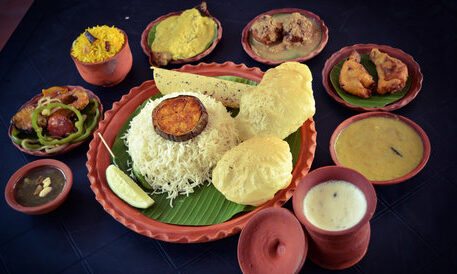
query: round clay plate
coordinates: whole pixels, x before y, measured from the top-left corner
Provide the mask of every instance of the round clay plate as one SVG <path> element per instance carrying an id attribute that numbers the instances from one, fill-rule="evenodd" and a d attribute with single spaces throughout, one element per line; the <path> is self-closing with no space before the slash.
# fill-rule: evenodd
<path id="1" fill-rule="evenodd" d="M 284 208 L 269 208 L 261 211 L 251 218 L 241 233 L 238 244 L 238 259 L 240 267 L 243 273 L 247 274 L 264 273 L 298 273 L 301 269 L 307 256 L 308 246 L 305 234 L 301 224 L 294 215 L 288 210 Z"/>
<path id="2" fill-rule="evenodd" d="M 212 43 L 209 48 L 197 55 L 189 58 L 177 60 L 171 60 L 168 64 L 181 64 L 193 62 L 197 61 L 210 54 L 214 49 L 221 39 L 222 35 L 222 27 L 220 21 L 216 18 L 209 15 L 208 12 L 208 16 L 216 22 L 217 26 L 217 36 Z M 153 26 L 158 23 L 169 17 L 179 15 L 185 11 L 173 12 L 162 16 L 149 23 L 145 30 L 143 32 L 141 38 L 141 46 L 144 52 L 149 58 L 149 62 L 151 65 L 155 65 L 152 58 L 152 53 L 149 45 L 148 44 L 148 35 Z"/>
<path id="3" fill-rule="evenodd" d="M 283 9 L 277 9 L 273 10 L 260 14 L 250 21 L 243 30 L 242 33 L 241 43 L 245 51 L 250 57 L 259 62 L 269 65 L 278 65 L 282 63 L 290 61 L 303 62 L 308 60 L 314 57 L 320 53 L 326 45 L 328 41 L 328 29 L 323 20 L 317 15 L 309 11 L 300 9 L 292 8 L 285 8 Z M 254 52 L 249 42 L 250 32 L 253 23 L 263 15 L 288 14 L 295 13 L 293 12 L 298 12 L 306 17 L 314 20 L 320 26 L 322 33 L 321 41 L 315 49 L 307 54 L 303 56 L 294 59 L 286 60 L 275 60 L 267 59 L 261 56 Z"/>
<path id="4" fill-rule="evenodd" d="M 144 216 L 136 209 L 125 203 L 112 192 L 106 182 L 105 170 L 110 163 L 110 156 L 97 134 L 102 134 L 108 145 L 112 146 L 118 132 L 133 111 L 148 98 L 159 92 L 153 80 L 144 82 L 141 86 L 133 88 L 128 94 L 123 96 L 120 101 L 113 104 L 113 108 L 105 113 L 105 119 L 100 122 L 100 126 L 89 146 L 87 166 L 92 189 L 103 208 L 117 220 L 134 231 L 149 237 L 165 241 L 185 243 L 198 242 L 207 242 L 223 238 L 240 232 L 250 218 L 262 209 L 273 207 L 280 207 L 290 199 L 299 179 L 308 173 L 313 160 L 316 144 L 316 134 L 314 122 L 311 118 L 306 121 L 301 128 L 301 148 L 297 163 L 294 168 L 292 182 L 287 188 L 280 191 L 270 200 L 255 210 L 220 224 L 205 226 L 183 226 L 162 223 Z M 230 61 L 222 64 L 212 63 L 201 63 L 197 65 L 186 65 L 177 70 L 179 71 L 210 76 L 229 75 L 241 77 L 260 82 L 264 73 L 258 68 L 249 68 L 242 64 L 235 64 Z"/>
<path id="5" fill-rule="evenodd" d="M 332 55 L 325 63 L 322 73 L 322 79 L 323 85 L 330 96 L 339 103 L 348 108 L 360 111 L 392 111 L 400 108 L 406 105 L 416 97 L 422 86 L 423 76 L 421 72 L 419 64 L 410 55 L 399 49 L 384 45 L 368 44 L 356 44 L 356 45 L 345 47 Z M 380 51 L 400 60 L 407 65 L 409 74 L 411 78 L 411 84 L 408 92 L 399 100 L 383 107 L 371 108 L 363 107 L 351 104 L 342 99 L 335 90 L 330 80 L 330 73 L 334 66 L 342 60 L 350 55 L 353 50 L 355 50 L 360 54 L 369 54 L 372 48 L 378 48 Z"/>
<path id="6" fill-rule="evenodd" d="M 369 181 L 375 185 L 387 185 L 396 184 L 402 182 L 411 178 L 424 168 L 429 158 L 431 150 L 431 147 L 429 139 L 424 130 L 418 125 L 412 121 L 402 116 L 398 115 L 388 112 L 368 112 L 353 116 L 349 118 L 344 121 L 336 128 L 331 137 L 330 142 L 329 150 L 333 161 L 336 165 L 343 166 L 338 160 L 335 149 L 335 144 L 338 137 L 341 132 L 347 127 L 351 124 L 357 121 L 365 119 L 371 117 L 384 117 L 389 118 L 396 119 L 403 122 L 415 130 L 420 137 L 422 141 L 423 145 L 423 156 L 421 160 L 417 166 L 413 170 L 406 174 L 400 177 L 394 179 L 383 181 Z"/>
<path id="7" fill-rule="evenodd" d="M 82 144 L 89 139 L 91 135 L 87 138 L 79 142 L 71 144 L 64 148 L 56 152 L 51 153 L 47 153 L 43 151 L 32 151 L 24 149 L 23 147 L 13 142 L 11 134 L 12 134 L 13 126 L 14 125 L 10 124 L 8 131 L 9 136 L 13 145 L 21 151 L 27 154 L 35 156 L 45 157 L 59 155 L 65 153 L 74 149 Z M 67 86 L 62 87 L 65 87 L 69 88 L 69 90 L 78 89 L 82 90 L 88 93 L 89 98 L 94 98 L 98 101 L 100 114 L 98 121 L 99 123 L 103 116 L 103 106 L 99 98 L 91 91 L 80 86 L 65 85 Z M 28 105 L 32 104 L 37 103 L 40 98 L 42 97 L 42 93 L 35 96 L 18 109 L 18 110 Z M 92 131 L 95 131 L 96 127 L 95 129 Z"/>

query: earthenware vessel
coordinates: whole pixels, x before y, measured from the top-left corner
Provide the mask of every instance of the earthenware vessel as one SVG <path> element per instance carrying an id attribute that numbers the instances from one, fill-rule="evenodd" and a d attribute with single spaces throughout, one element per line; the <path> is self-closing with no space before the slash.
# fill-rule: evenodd
<path id="1" fill-rule="evenodd" d="M 282 63 L 290 61 L 303 62 L 308 60 L 314 57 L 320 53 L 326 45 L 328 41 L 329 36 L 327 27 L 322 19 L 317 15 L 309 11 L 301 9 L 293 8 L 285 8 L 283 9 L 279 9 L 271 10 L 267 12 L 260 14 L 251 20 L 245 27 L 242 32 L 241 44 L 245 52 L 253 59 L 259 62 L 269 65 L 278 65 Z M 307 54 L 294 59 L 286 60 L 273 60 L 265 58 L 257 54 L 252 48 L 249 41 L 252 26 L 254 22 L 264 15 L 289 14 L 293 13 L 297 12 L 307 17 L 312 19 L 320 26 L 322 34 L 321 40 L 317 47 Z"/>
<path id="2" fill-rule="evenodd" d="M 71 55 L 71 48 L 70 51 L 70 55 L 76 66 L 82 78 L 87 82 L 94 85 L 109 87 L 114 86 L 123 81 L 131 69 L 132 65 L 132 54 L 129 46 L 127 33 L 120 29 L 119 30 L 124 36 L 124 44 L 118 53 L 112 57 L 102 62 L 91 63 L 83 62 Z"/>
<path id="3" fill-rule="evenodd" d="M 101 133 L 108 145 L 112 145 L 120 129 L 135 109 L 147 99 L 159 92 L 154 81 L 150 80 L 132 89 L 129 93 L 123 96 L 119 102 L 115 102 L 112 109 L 106 112 L 104 120 L 100 122 L 99 129 L 94 133 L 95 138 L 91 141 L 87 155 L 88 159 L 86 163 L 89 172 L 88 177 L 91 183 L 91 188 L 97 200 L 109 214 L 118 221 L 130 229 L 145 236 L 168 242 L 190 243 L 214 241 L 239 233 L 248 221 L 252 217 L 260 210 L 271 207 L 280 207 L 291 198 L 299 178 L 306 175 L 311 166 L 315 152 L 317 135 L 313 119 L 309 118 L 300 128 L 301 135 L 300 139 L 301 145 L 300 153 L 292 173 L 293 177 L 290 185 L 286 188 L 277 192 L 272 199 L 250 212 L 237 215 L 225 222 L 213 225 L 203 226 L 188 226 L 168 224 L 151 219 L 140 213 L 137 209 L 130 206 L 115 195 L 107 185 L 105 170 L 111 162 L 110 156 L 97 134 Z M 262 79 L 264 73 L 258 68 L 249 68 L 242 64 L 235 64 L 231 62 L 226 62 L 221 64 L 213 63 L 200 63 L 196 65 L 183 65 L 178 71 L 198 74 L 208 76 L 232 75 L 258 82 Z"/>
<path id="4" fill-rule="evenodd" d="M 62 204 L 66 199 L 69 193 L 72 186 L 73 180 L 73 175 L 71 169 L 63 162 L 52 159 L 42 159 L 29 163 L 25 165 L 19 169 L 12 175 L 7 184 L 5 190 L 5 198 L 9 206 L 14 209 L 25 214 L 36 215 L 48 213 L 54 210 Z M 15 189 L 16 185 L 28 172 L 32 170 L 41 167 L 52 167 L 58 169 L 63 172 L 65 179 L 65 185 L 60 194 L 53 200 L 43 205 L 34 207 L 27 207 L 23 206 L 16 201 L 15 196 Z"/>
<path id="5" fill-rule="evenodd" d="M 348 168 L 337 166 L 328 166 L 314 170 L 300 180 L 299 184 L 293 196 L 293 207 L 295 215 L 304 226 L 308 234 L 309 244 L 309 249 L 308 258 L 318 265 L 324 268 L 334 270 L 347 268 L 355 264 L 363 258 L 367 250 L 370 239 L 370 225 L 369 221 L 373 215 L 375 211 L 377 200 L 375 191 L 371 183 L 361 174 L 354 170 Z M 321 229 L 312 224 L 304 214 L 304 199 L 309 190 L 314 186 L 330 180 L 343 180 L 353 184 L 359 188 L 365 196 L 367 203 L 367 209 L 361 221 L 355 225 L 345 230 L 339 231 L 329 231 Z"/>
<path id="6" fill-rule="evenodd" d="M 335 149 L 335 144 L 340 133 L 347 127 L 351 124 L 357 121 L 368 118 L 373 117 L 383 117 L 395 119 L 399 120 L 403 122 L 409 126 L 418 134 L 421 139 L 423 146 L 423 156 L 421 160 L 417 166 L 412 170 L 406 174 L 400 177 L 389 180 L 381 181 L 371 181 L 372 184 L 377 185 L 390 185 L 400 183 L 407 180 L 411 178 L 421 171 L 425 166 L 430 156 L 431 150 L 431 145 L 428 137 L 424 130 L 418 125 L 405 117 L 388 112 L 368 112 L 352 116 L 341 123 L 334 131 L 331 137 L 330 141 L 329 150 L 333 161 L 336 165 L 341 166 L 341 164 L 338 159 Z"/>
<path id="7" fill-rule="evenodd" d="M 415 61 L 413 57 L 400 49 L 384 45 L 368 44 L 356 44 L 356 45 L 345 47 L 334 53 L 325 63 L 322 73 L 322 83 L 330 97 L 342 105 L 348 108 L 359 111 L 392 111 L 400 108 L 406 105 L 414 99 L 420 91 L 422 86 L 423 76 L 421 72 L 419 64 Z M 377 107 L 371 108 L 358 106 L 347 102 L 341 98 L 335 90 L 330 80 L 330 73 L 334 66 L 350 55 L 355 50 L 360 54 L 369 54 L 372 48 L 377 48 L 382 52 L 386 53 L 391 56 L 400 60 L 407 65 L 409 75 L 411 78 L 411 84 L 409 89 L 405 95 L 397 101 L 382 107 Z"/>
<path id="8" fill-rule="evenodd" d="M 245 274 L 266 273 L 298 273 L 304 264 L 307 255 L 308 245 L 305 234 L 300 223 L 290 211 L 284 208 L 269 208 L 260 211 L 250 219 L 241 233 L 238 244 L 238 259 L 241 269 Z"/>
<path id="9" fill-rule="evenodd" d="M 89 140 L 91 138 L 92 134 L 82 141 L 70 144 L 67 146 L 56 152 L 48 153 L 44 151 L 36 150 L 38 151 L 33 151 L 25 149 L 20 145 L 14 142 L 12 136 L 13 126 L 11 123 L 8 130 L 8 134 L 12 143 L 16 148 L 25 153 L 30 155 L 42 157 L 46 157 L 58 155 L 63 154 L 72 150 Z M 64 87 L 68 88 L 70 90 L 77 89 L 82 90 L 88 93 L 90 99 L 96 99 L 98 103 L 99 107 L 100 114 L 97 123 L 103 119 L 103 106 L 99 98 L 91 91 L 80 86 L 65 85 Z M 20 109 L 28 105 L 32 104 L 36 104 L 41 97 L 42 99 L 42 93 L 35 96 L 24 104 Z M 92 130 L 93 133 L 97 129 L 98 125 Z"/>

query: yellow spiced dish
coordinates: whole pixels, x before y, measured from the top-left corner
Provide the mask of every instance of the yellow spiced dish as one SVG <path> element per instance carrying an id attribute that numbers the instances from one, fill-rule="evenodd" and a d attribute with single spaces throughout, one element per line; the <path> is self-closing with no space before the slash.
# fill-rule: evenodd
<path id="1" fill-rule="evenodd" d="M 407 174 L 417 167 L 423 156 L 424 150 L 421 138 L 414 129 L 405 123 L 395 118 L 377 117 L 372 117 L 354 122 L 341 132 L 335 143 L 335 149 L 338 160 L 342 165 L 357 170 L 370 180 L 375 181 L 384 181 L 398 178 Z"/>
<path id="2" fill-rule="evenodd" d="M 171 59 L 174 60 L 184 59 L 192 57 L 204 51 L 212 41 L 215 35 L 216 30 L 215 23 L 211 18 L 201 15 L 200 11 L 195 8 L 184 11 L 180 16 L 172 16 L 160 22 L 157 26 L 154 40 L 151 45 L 151 50 L 154 52 L 163 52 L 171 54 Z"/>

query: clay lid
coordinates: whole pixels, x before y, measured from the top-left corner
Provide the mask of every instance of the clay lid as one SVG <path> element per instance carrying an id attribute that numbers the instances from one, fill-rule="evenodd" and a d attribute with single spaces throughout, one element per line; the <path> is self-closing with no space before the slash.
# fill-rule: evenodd
<path id="1" fill-rule="evenodd" d="M 42 159 L 29 163 L 25 165 L 19 169 L 12 175 L 7 184 L 5 190 L 5 199 L 10 207 L 18 211 L 26 214 L 35 215 L 42 214 L 50 212 L 54 210 L 62 204 L 66 199 L 69 193 L 72 186 L 73 179 L 73 175 L 71 169 L 64 163 L 60 161 L 52 159 Z M 65 178 L 65 185 L 60 194 L 53 200 L 43 205 L 34 207 L 26 207 L 18 203 L 15 198 L 15 186 L 28 172 L 37 168 L 44 167 L 48 166 L 53 167 L 60 170 L 64 174 Z"/>
<path id="2" fill-rule="evenodd" d="M 24 149 L 23 147 L 15 143 L 12 139 L 12 134 L 13 126 L 11 123 L 8 130 L 8 134 L 13 145 L 21 151 L 29 155 L 45 157 L 58 155 L 63 154 L 74 149 L 82 144 L 88 140 L 93 135 L 91 134 L 85 139 L 79 142 L 71 144 L 64 148 L 56 152 L 49 153 L 42 151 L 32 151 Z M 65 85 L 63 86 L 71 90 L 77 89 L 82 90 L 88 93 L 89 97 L 98 100 L 100 115 L 98 119 L 98 123 L 103 117 L 103 106 L 99 98 L 91 91 L 80 86 Z M 18 110 L 28 105 L 37 103 L 40 98 L 42 97 L 42 93 L 35 96 L 24 104 Z M 98 125 L 92 130 L 92 134 L 97 129 Z"/>
<path id="3" fill-rule="evenodd" d="M 298 273 L 301 269 L 305 261 L 308 249 L 308 245 L 306 236 L 300 223 L 290 211 L 284 208 L 269 208 L 261 211 L 251 218 L 241 233 L 238 244 L 238 260 L 243 273 Z"/>
<path id="4" fill-rule="evenodd" d="M 216 18 L 210 15 L 210 14 L 207 10 L 205 15 L 211 18 L 217 25 L 217 36 L 209 47 L 204 51 L 195 56 L 184 59 L 176 60 L 171 60 L 168 64 L 180 64 L 189 63 L 197 61 L 210 54 L 214 49 L 221 39 L 223 30 L 220 21 Z M 141 35 L 141 39 L 140 43 L 144 53 L 149 57 L 149 61 L 150 65 L 154 66 L 155 65 L 152 58 L 152 52 L 150 47 L 148 44 L 148 35 L 150 31 L 155 25 L 171 16 L 176 16 L 181 14 L 186 10 L 181 10 L 183 11 L 173 12 L 162 16 L 149 23 L 146 28 Z"/>
<path id="5" fill-rule="evenodd" d="M 269 65 L 278 65 L 282 63 L 290 61 L 303 62 L 308 60 L 314 57 L 320 53 L 326 45 L 328 41 L 328 29 L 323 20 L 317 15 L 309 11 L 301 9 L 293 8 L 285 8 L 279 9 L 271 10 L 267 12 L 260 14 L 250 21 L 242 31 L 242 36 L 241 43 L 245 52 L 252 58 L 257 61 Z M 285 14 L 289 14 L 297 12 L 308 18 L 314 19 L 315 22 L 320 26 L 322 33 L 321 41 L 314 50 L 303 56 L 294 59 L 286 60 L 272 60 L 262 57 L 253 51 L 249 42 L 250 32 L 251 28 L 255 21 L 259 19 L 261 16 L 266 15 Z"/>
<path id="6" fill-rule="evenodd" d="M 410 55 L 399 49 L 384 45 L 368 44 L 356 44 L 356 45 L 345 47 L 334 53 L 325 63 L 322 73 L 322 82 L 327 92 L 335 101 L 348 108 L 359 111 L 392 111 L 400 108 L 411 102 L 416 97 L 422 86 L 423 76 L 421 72 L 419 64 Z M 355 50 L 361 54 L 369 54 L 372 48 L 377 48 L 382 52 L 386 53 L 391 56 L 400 60 L 407 65 L 409 74 L 411 78 L 411 86 L 405 95 L 400 99 L 383 107 L 371 108 L 363 107 L 351 104 L 342 99 L 335 90 L 330 80 L 330 73 L 334 66 L 347 57 Z"/>
<path id="7" fill-rule="evenodd" d="M 419 136 L 423 144 L 423 156 L 421 160 L 417 166 L 412 170 L 408 173 L 400 177 L 389 180 L 381 181 L 369 181 L 375 185 L 387 185 L 396 184 L 402 182 L 411 178 L 424 168 L 430 156 L 431 150 L 431 145 L 428 137 L 424 130 L 418 125 L 412 121 L 402 116 L 398 115 L 388 112 L 369 112 L 360 114 L 351 117 L 342 122 L 335 130 L 331 136 L 329 148 L 332 159 L 335 164 L 339 166 L 343 166 L 338 160 L 335 149 L 335 145 L 337 138 L 342 131 L 351 124 L 357 121 L 368 118 L 373 117 L 383 117 L 396 119 L 406 124 L 412 128 Z"/>

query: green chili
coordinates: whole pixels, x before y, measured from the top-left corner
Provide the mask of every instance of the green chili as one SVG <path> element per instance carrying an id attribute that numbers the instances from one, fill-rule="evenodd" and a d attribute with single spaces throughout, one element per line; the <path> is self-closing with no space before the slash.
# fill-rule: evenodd
<path id="1" fill-rule="evenodd" d="M 38 137 L 39 142 L 44 145 L 59 145 L 69 143 L 81 135 L 83 131 L 83 125 L 84 121 L 80 111 L 73 107 L 69 105 L 65 105 L 64 103 L 51 103 L 44 106 L 39 107 L 35 109 L 32 115 L 32 125 Z M 60 139 L 56 139 L 48 136 L 44 136 L 42 127 L 38 126 L 37 121 L 39 116 L 43 111 L 51 113 L 53 109 L 59 107 L 63 109 L 67 109 L 75 113 L 77 117 L 77 120 L 74 125 L 77 131 L 71 134 L 64 138 Z"/>
<path id="2" fill-rule="evenodd" d="M 96 99 L 92 99 L 90 100 L 94 103 L 94 107 L 89 111 L 92 112 L 95 108 L 95 115 L 87 126 L 85 125 L 85 132 L 71 142 L 78 142 L 83 140 L 87 138 L 91 134 L 93 129 L 95 128 L 98 123 L 98 120 L 100 116 L 100 113 L 98 101 Z"/>

